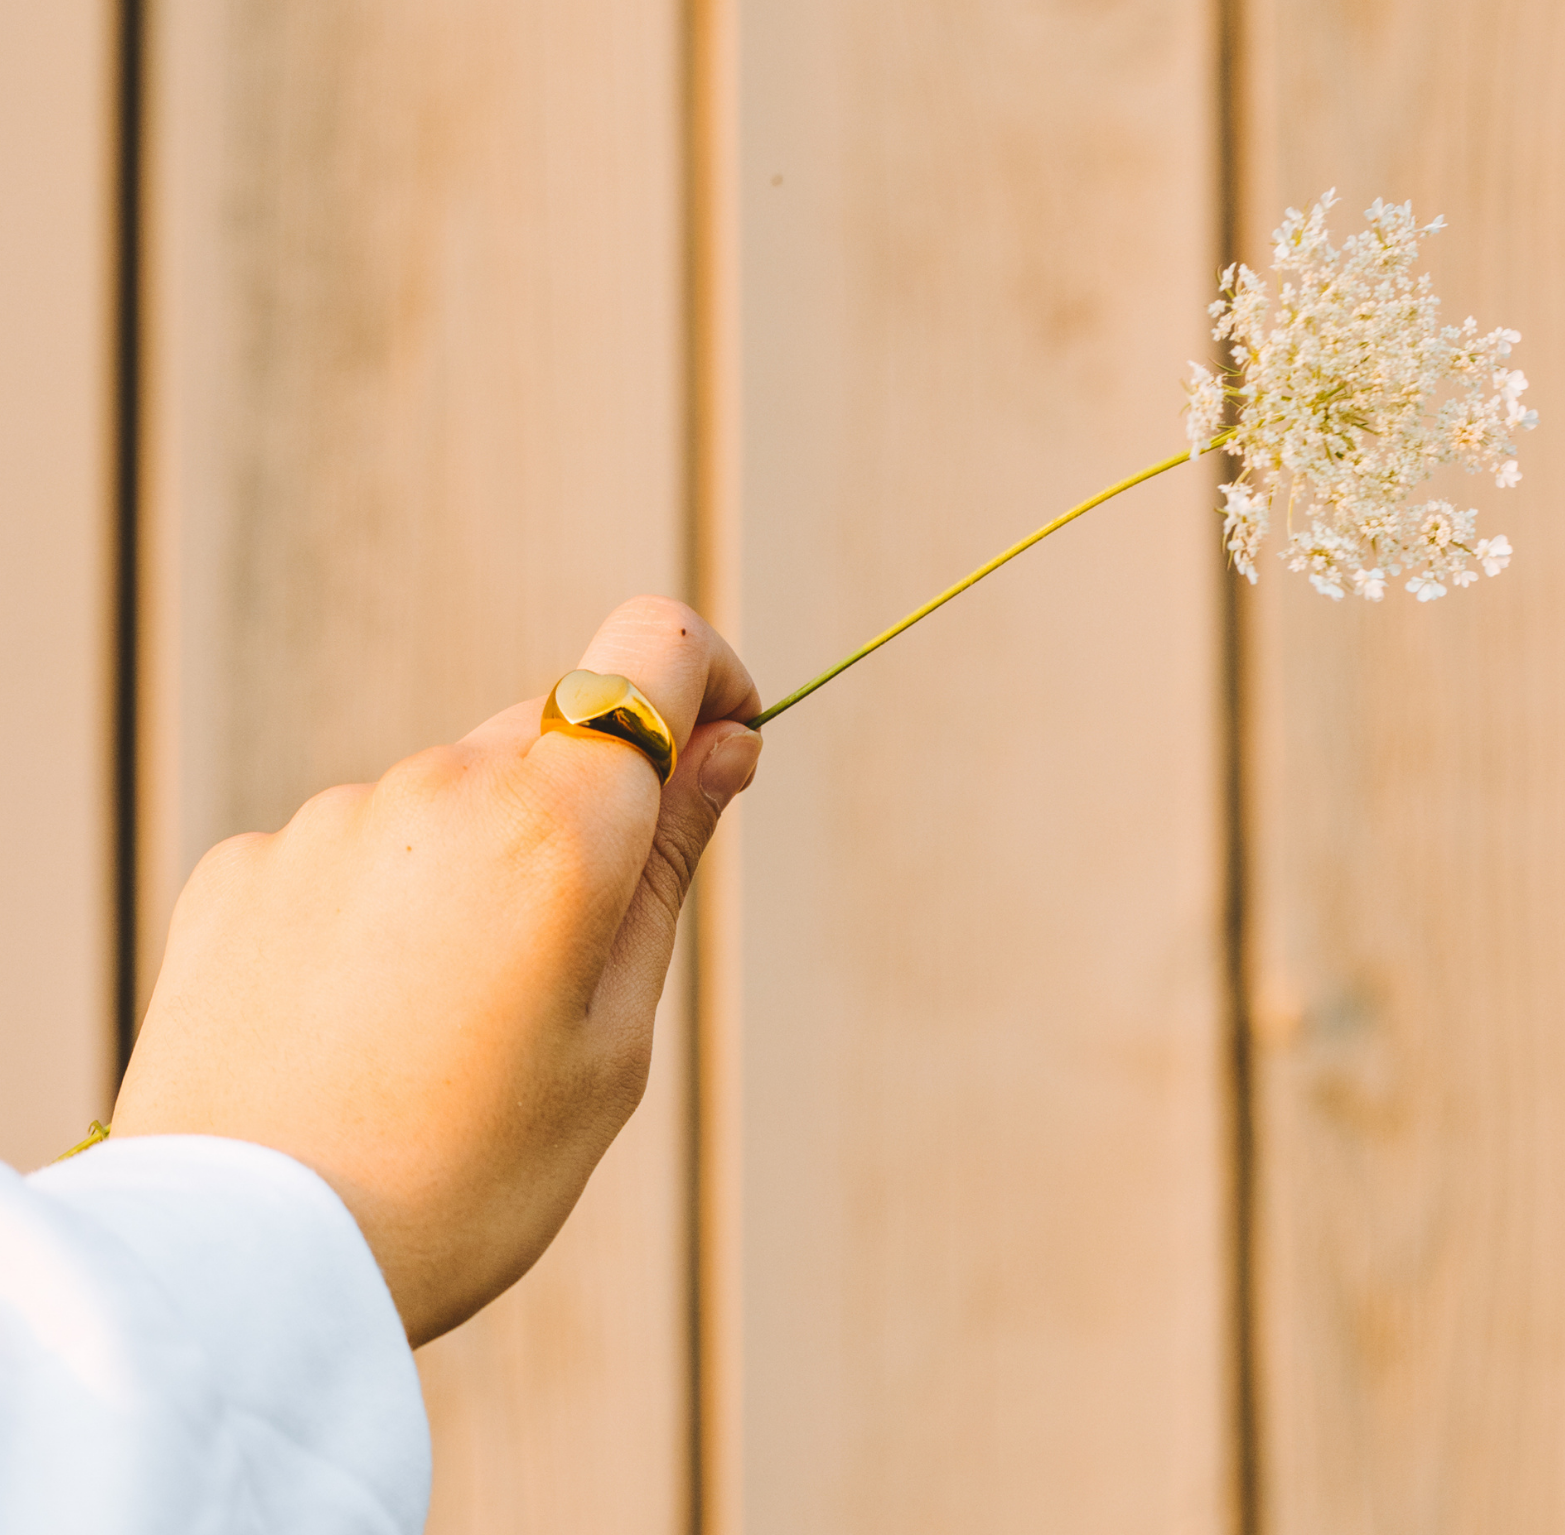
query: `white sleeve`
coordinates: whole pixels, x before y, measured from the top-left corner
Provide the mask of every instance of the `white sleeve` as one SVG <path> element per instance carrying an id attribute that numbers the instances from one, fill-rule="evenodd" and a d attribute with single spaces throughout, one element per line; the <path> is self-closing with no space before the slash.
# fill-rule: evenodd
<path id="1" fill-rule="evenodd" d="M 368 1246 L 341 1200 L 316 1174 L 278 1151 L 209 1136 L 114 1139 L 26 1179 L 0 1164 L 0 1531 L 84 1535 L 413 1535 L 424 1525 L 429 1497 L 430 1443 L 416 1370 L 396 1310 Z"/>

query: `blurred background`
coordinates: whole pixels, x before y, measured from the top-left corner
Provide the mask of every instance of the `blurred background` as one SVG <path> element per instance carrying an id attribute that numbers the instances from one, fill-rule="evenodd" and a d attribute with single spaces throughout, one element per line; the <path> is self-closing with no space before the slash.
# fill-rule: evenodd
<path id="1" fill-rule="evenodd" d="M 1546 0 L 0 0 L 0 1156 L 36 1166 L 106 1116 L 182 880 L 205 847 L 551 686 L 613 603 L 644 589 L 685 595 L 735 639 L 770 701 L 1079 496 L 1179 447 L 1186 358 L 1211 356 L 1204 305 L 1233 255 L 1261 264 L 1282 207 L 1340 188 L 1339 231 L 1377 194 L 1450 221 L 1429 255 L 1452 318 L 1516 326 L 1542 422 L 1515 493 L 1476 492 L 1519 553 L 1505 577 L 1439 603 L 1329 604 L 1274 564 L 1252 591 L 1222 569 L 1210 465 L 1165 476 L 1066 531 L 770 727 L 763 769 L 704 868 L 664 1007 L 650 1093 L 554 1247 L 516 1290 L 421 1357 L 436 1444 L 434 1535 L 850 1535 L 1042 1531 L 1071 1535 L 1538 1535 L 1565 1527 L 1565 537 L 1550 513 L 1565 483 L 1554 401 L 1565 397 L 1565 10 Z"/>

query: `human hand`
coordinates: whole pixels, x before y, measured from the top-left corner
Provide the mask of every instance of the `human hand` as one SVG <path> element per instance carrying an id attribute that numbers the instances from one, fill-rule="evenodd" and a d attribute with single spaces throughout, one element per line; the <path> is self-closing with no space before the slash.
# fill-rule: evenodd
<path id="1" fill-rule="evenodd" d="M 373 785 L 339 786 L 313 798 L 280 833 L 237 836 L 213 849 L 194 872 L 175 910 L 162 969 L 113 1116 L 114 1135 L 212 1134 L 273 1146 L 316 1170 L 342 1197 L 371 1245 L 415 1347 L 462 1322 L 520 1277 L 548 1245 L 645 1088 L 655 1008 L 670 961 L 679 906 L 723 806 L 752 776 L 762 739 L 739 724 L 761 708 L 749 675 L 725 642 L 688 607 L 645 597 L 615 610 L 586 650 L 583 668 L 628 676 L 657 706 L 679 743 L 678 770 L 665 788 L 640 752 L 619 742 L 539 733 L 541 698 L 503 711 L 456 744 L 409 757 Z"/>

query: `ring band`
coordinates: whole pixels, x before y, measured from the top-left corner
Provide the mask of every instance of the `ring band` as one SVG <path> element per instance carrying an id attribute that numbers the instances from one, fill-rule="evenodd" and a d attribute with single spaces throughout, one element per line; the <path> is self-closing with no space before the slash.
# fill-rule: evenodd
<path id="1" fill-rule="evenodd" d="M 646 757 L 665 785 L 673 775 L 678 754 L 672 733 L 655 707 L 628 679 L 618 675 L 602 675 L 586 670 L 575 670 L 562 677 L 551 691 L 542 713 L 540 732 L 558 732 L 582 738 L 614 738 L 636 748 Z"/>

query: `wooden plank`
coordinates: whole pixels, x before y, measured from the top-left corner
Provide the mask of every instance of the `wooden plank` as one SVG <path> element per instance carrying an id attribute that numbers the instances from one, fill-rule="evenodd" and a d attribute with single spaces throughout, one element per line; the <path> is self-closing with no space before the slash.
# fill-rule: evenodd
<path id="1" fill-rule="evenodd" d="M 742 833 L 745 799 L 731 805 L 705 854 L 692 896 L 697 929 L 695 1345 L 698 1378 L 692 1441 L 696 1456 L 698 1531 L 713 1535 L 740 1529 L 743 1506 L 743 1289 L 744 1255 L 742 969 Z M 702 613 L 742 652 L 741 370 L 742 366 L 739 175 L 740 101 L 740 0 L 689 0 L 688 15 L 687 211 L 690 263 L 688 290 L 691 478 L 696 596 Z"/>
<path id="2" fill-rule="evenodd" d="M 570 6 L 466 0 L 436 7 L 405 0 L 170 0 L 156 8 L 151 184 L 152 352 L 148 485 L 147 926 L 156 943 L 178 884 L 205 845 L 241 827 L 278 825 L 304 797 L 332 781 L 369 778 L 409 749 L 454 736 L 509 701 L 541 692 L 574 661 L 602 613 L 637 590 L 679 591 L 685 570 L 680 12 L 674 1 L 588 0 Z M 488 1313 L 422 1356 L 436 1442 L 435 1530 L 670 1531 L 686 1527 L 689 1492 L 687 986 L 670 989 L 649 1097 L 538 1271 Z"/>
<path id="3" fill-rule="evenodd" d="M 0 712 L 7 745 L 0 755 L 0 840 L 5 874 L 0 896 L 0 1160 L 29 1168 L 80 1140 L 90 1119 L 105 1115 L 113 1092 L 112 738 L 113 478 L 115 8 L 101 0 L 59 0 L 51 5 L 0 5 L 0 305 Z"/>
<path id="4" fill-rule="evenodd" d="M 768 727 L 768 757 L 746 808 L 743 886 L 745 1532 L 1215 1531 L 1228 1524 L 1216 560 L 1209 479 L 1188 470 L 1078 524 Z M 1202 348 L 1213 260 L 1212 17 L 1197 0 L 1047 7 L 1016 0 L 750 0 L 743 13 L 744 620 L 747 654 L 772 699 L 1083 494 L 1179 447 L 1184 361 Z"/>
<path id="5" fill-rule="evenodd" d="M 1293 579 L 1267 571 L 1255 595 L 1253 803 L 1256 999 L 1262 1066 L 1261 1327 L 1267 1530 L 1277 1535 L 1560 1529 L 1565 1513 L 1558 1449 L 1565 1426 L 1565 1299 L 1558 1281 L 1565 1228 L 1565 1055 L 1558 1018 L 1565 989 L 1565 740 L 1558 686 L 1565 655 L 1565 537 L 1556 514 L 1565 465 L 1556 415 L 1564 381 L 1565 319 L 1556 270 L 1565 214 L 1565 14 L 1546 0 L 1349 5 L 1267 0 L 1252 42 L 1252 167 L 1246 198 L 1251 250 L 1260 252 L 1281 208 L 1339 186 L 1344 225 L 1380 193 L 1447 216 L 1451 229 L 1427 248 L 1450 316 L 1516 326 L 1545 427 L 1523 441 L 1521 488 L 1501 494 L 1486 480 L 1456 480 L 1452 488 L 1519 552 L 1503 577 L 1425 608 L 1394 592 L 1380 607 L 1326 604 Z"/>

